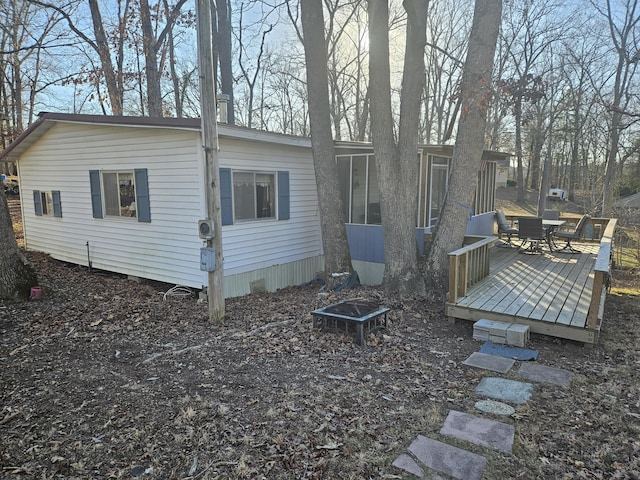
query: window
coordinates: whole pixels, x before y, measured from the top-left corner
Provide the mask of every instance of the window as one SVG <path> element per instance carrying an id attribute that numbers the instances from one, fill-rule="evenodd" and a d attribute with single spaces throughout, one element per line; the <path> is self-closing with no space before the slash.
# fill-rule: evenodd
<path id="1" fill-rule="evenodd" d="M 266 172 L 232 170 L 228 168 L 220 168 L 220 188 L 222 225 L 230 225 L 237 221 L 240 222 L 261 219 L 271 219 L 286 220 L 290 219 L 289 204 L 289 171 L 280 171 L 276 173 Z"/>
<path id="2" fill-rule="evenodd" d="M 133 171 L 124 171 L 120 172 L 102 172 L 102 181 L 104 196 L 105 216 L 136 217 L 135 190 L 135 185 Z"/>
<path id="3" fill-rule="evenodd" d="M 93 218 L 114 217 L 136 218 L 138 222 L 151 222 L 147 169 L 135 169 L 120 171 L 102 171 L 94 170 L 90 171 L 90 181 Z"/>
<path id="4" fill-rule="evenodd" d="M 60 191 L 44 191 L 34 190 L 33 192 L 35 213 L 36 216 L 47 216 L 62 217 L 62 213 L 60 195 Z"/>
<path id="5" fill-rule="evenodd" d="M 40 192 L 41 197 L 42 209 L 42 215 L 53 215 L 53 201 L 51 192 Z"/>
<path id="6" fill-rule="evenodd" d="M 249 220 L 265 218 L 275 218 L 275 175 L 270 173 L 244 172 L 234 171 L 233 177 L 234 220 Z"/>

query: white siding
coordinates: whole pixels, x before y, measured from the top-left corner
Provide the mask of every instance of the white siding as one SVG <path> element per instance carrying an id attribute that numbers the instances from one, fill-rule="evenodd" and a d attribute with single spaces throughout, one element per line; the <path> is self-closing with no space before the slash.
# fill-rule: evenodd
<path id="1" fill-rule="evenodd" d="M 206 277 L 199 269 L 199 251 L 201 243 L 197 235 L 197 220 L 203 216 L 204 206 L 202 201 L 204 188 L 201 179 L 200 143 L 197 132 L 174 130 L 60 123 L 56 125 L 23 155 L 20 161 L 21 186 L 24 215 L 25 243 L 28 249 L 50 253 L 54 258 L 87 266 L 87 241 L 93 268 L 100 269 L 162 281 L 200 287 Z M 152 223 L 139 222 L 135 219 L 107 217 L 100 219 L 92 218 L 89 170 L 124 170 L 147 167 Z M 57 190 L 61 191 L 62 218 L 35 216 L 32 190 Z"/>
<path id="2" fill-rule="evenodd" d="M 206 217 L 204 197 L 204 167 L 199 132 L 186 130 L 124 126 L 110 126 L 75 123 L 57 123 L 19 159 L 26 248 L 51 254 L 54 258 L 87 266 L 87 241 L 93 268 L 199 288 L 207 283 L 206 273 L 199 270 L 202 243 L 197 234 L 197 220 Z M 288 170 L 290 179 L 290 221 L 269 220 L 239 223 L 223 227 L 223 249 L 225 276 L 233 277 L 232 288 L 224 287 L 227 297 L 246 293 L 252 279 L 275 276 L 268 286 L 270 290 L 301 282 L 300 269 L 307 271 L 312 279 L 322 253 L 319 217 L 312 157 L 310 148 L 220 137 L 219 166 L 237 169 L 272 171 Z M 107 217 L 98 220 L 92 217 L 89 170 L 131 170 L 136 168 L 147 168 L 151 211 L 151 223 L 138 222 L 134 219 Z M 35 216 L 32 190 L 61 192 L 62 218 Z"/>
<path id="3" fill-rule="evenodd" d="M 282 221 L 272 219 L 240 222 L 223 227 L 223 247 L 225 276 L 243 273 L 275 265 L 280 265 L 322 255 L 320 224 L 313 162 L 310 149 L 281 145 L 276 145 L 222 138 L 220 142 L 219 162 L 221 167 L 226 167 L 235 170 L 248 170 L 271 171 L 285 170 L 289 172 L 290 194 L 290 219 Z"/>

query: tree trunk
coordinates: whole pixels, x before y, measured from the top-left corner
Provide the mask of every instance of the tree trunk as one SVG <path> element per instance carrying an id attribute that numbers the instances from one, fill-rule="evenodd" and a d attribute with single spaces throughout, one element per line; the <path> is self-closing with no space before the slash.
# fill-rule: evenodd
<path id="1" fill-rule="evenodd" d="M 522 98 L 518 97 L 515 101 L 516 101 L 514 109 L 515 125 L 515 150 L 517 163 L 516 167 L 517 197 L 516 201 L 520 203 L 524 203 L 526 199 L 525 196 L 525 181 L 523 171 L 522 137 Z"/>
<path id="2" fill-rule="evenodd" d="M 111 59 L 111 55 L 108 41 L 105 33 L 99 6 L 97 0 L 89 0 L 89 4 L 96 42 L 96 49 L 99 55 L 104 75 L 112 111 L 113 115 L 123 115 L 122 99 L 115 71 Z"/>
<path id="3" fill-rule="evenodd" d="M 432 283 L 437 287 L 446 285 L 448 270 L 448 253 L 453 250 L 462 247 L 477 183 L 477 173 L 480 168 L 483 150 L 488 106 L 491 92 L 491 76 L 502 8 L 502 0 L 476 0 L 473 21 L 469 42 L 469 47 L 463 73 L 460 95 L 462 104 L 452 161 L 448 188 L 440 217 L 427 259 L 425 273 L 427 284 Z"/>
<path id="4" fill-rule="evenodd" d="M 233 81 L 232 51 L 231 5 L 230 0 L 217 0 L 216 5 L 216 16 L 217 20 L 216 37 L 217 41 L 216 46 L 220 68 L 219 73 L 221 89 L 221 93 L 229 96 L 227 104 L 227 123 L 234 125 L 235 123 Z"/>
<path id="5" fill-rule="evenodd" d="M 148 113 L 150 117 L 162 117 L 162 103 L 160 83 L 160 76 L 158 71 L 157 58 L 157 54 L 155 46 L 155 37 L 151 21 L 150 10 L 148 0 L 140 0 L 141 27 L 143 35 L 143 50 L 145 58 L 145 71 L 147 83 L 147 91 Z"/>
<path id="6" fill-rule="evenodd" d="M 404 6 L 407 12 L 407 31 L 401 97 L 399 139 L 397 145 L 394 137 L 391 98 L 388 26 L 389 14 L 387 0 L 368 0 L 370 60 L 371 128 L 378 175 L 384 245 L 385 267 L 383 285 L 388 294 L 407 295 L 424 294 L 424 282 L 419 270 L 416 237 L 417 197 L 419 166 L 417 158 L 417 135 L 421 94 L 424 87 L 424 52 L 426 37 L 427 2 L 406 0 Z"/>
<path id="7" fill-rule="evenodd" d="M 0 300 L 25 300 L 29 298 L 31 287 L 38 285 L 38 281 L 35 269 L 26 259 L 19 250 L 15 237 L 9 212 L 7 200 L 4 190 L 0 183 L 0 242 L 3 246 L 0 250 Z"/>
<path id="8" fill-rule="evenodd" d="M 542 122 L 540 120 L 533 133 L 533 139 L 531 149 L 531 154 L 530 169 L 531 173 L 530 182 L 530 188 L 537 191 L 540 187 L 540 170 L 543 144 L 545 139 Z"/>
<path id="9" fill-rule="evenodd" d="M 616 174 L 617 158 L 619 146 L 619 128 L 622 114 L 618 111 L 614 111 L 612 115 L 611 130 L 609 137 L 609 147 L 603 183 L 602 206 L 602 216 L 610 216 L 614 197 L 614 192 L 616 185 Z"/>
<path id="10" fill-rule="evenodd" d="M 351 272 L 352 268 L 343 215 L 341 196 L 339 186 L 337 165 L 334 152 L 334 141 L 332 136 L 329 100 L 326 41 L 324 35 L 324 20 L 322 3 L 315 0 L 301 0 L 301 18 L 304 37 L 305 59 L 306 66 L 309 115 L 321 227 L 328 286 L 333 287 L 331 273 Z"/>
<path id="11" fill-rule="evenodd" d="M 550 116 L 548 130 L 548 137 L 547 148 L 543 165 L 541 183 L 538 198 L 538 211 L 537 209 L 538 216 L 542 216 L 546 207 L 547 194 L 550 186 L 550 173 L 553 154 L 553 137 L 555 114 L 554 112 Z"/>

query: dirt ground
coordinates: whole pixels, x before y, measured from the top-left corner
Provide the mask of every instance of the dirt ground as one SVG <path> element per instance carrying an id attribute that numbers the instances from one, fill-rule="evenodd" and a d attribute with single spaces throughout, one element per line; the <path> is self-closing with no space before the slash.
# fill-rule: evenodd
<path id="1" fill-rule="evenodd" d="M 505 421 L 516 426 L 515 447 L 510 455 L 443 438 L 439 433 L 449 409 L 474 413 L 475 387 L 487 373 L 461 364 L 481 343 L 473 340 L 470 322 L 449 323 L 443 316 L 443 302 L 437 298 L 400 301 L 385 297 L 378 289 L 364 288 L 337 293 L 323 292 L 319 283 L 228 300 L 225 325 L 209 324 L 206 305 L 158 283 L 137 284 L 117 275 L 94 272 L 29 252 L 45 292 L 43 299 L 22 303 L 0 303 L 0 477 L 12 479 L 97 479 L 120 478 L 188 479 L 409 479 L 391 464 L 419 434 L 451 443 L 488 457 L 484 479 L 640 479 L 640 391 L 637 373 L 640 364 L 640 277 L 636 271 L 614 271 L 613 292 L 608 296 L 601 339 L 594 349 L 533 334 L 529 348 L 538 349 L 540 364 L 568 369 L 575 374 L 571 386 L 536 388 L 532 399 Z M 313 330 L 311 310 L 350 297 L 366 298 L 392 308 L 387 330 L 369 335 L 366 347 L 354 345 L 352 335 Z M 20 220 L 15 200 L 11 206 L 17 224 Z"/>

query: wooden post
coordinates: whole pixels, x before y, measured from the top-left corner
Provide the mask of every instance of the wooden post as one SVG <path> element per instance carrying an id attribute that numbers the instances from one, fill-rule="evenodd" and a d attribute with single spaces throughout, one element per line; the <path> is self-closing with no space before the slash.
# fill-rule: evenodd
<path id="1" fill-rule="evenodd" d="M 225 306 L 223 288 L 222 232 L 219 183 L 219 168 L 217 155 L 218 145 L 216 110 L 215 75 L 213 61 L 213 49 L 212 20 L 210 0 L 196 0 L 198 60 L 200 90 L 201 120 L 202 124 L 201 129 L 205 159 L 206 185 L 206 201 L 207 217 L 212 221 L 214 230 L 213 238 L 206 240 L 206 246 L 215 248 L 215 256 L 216 268 L 208 274 L 208 285 L 207 292 L 209 311 L 209 319 L 213 322 L 220 322 L 224 321 Z"/>

